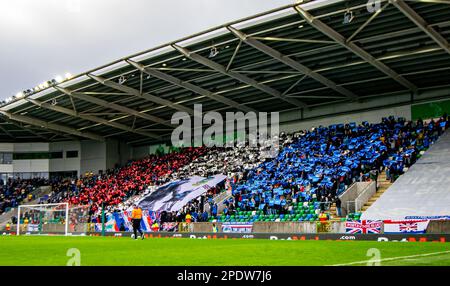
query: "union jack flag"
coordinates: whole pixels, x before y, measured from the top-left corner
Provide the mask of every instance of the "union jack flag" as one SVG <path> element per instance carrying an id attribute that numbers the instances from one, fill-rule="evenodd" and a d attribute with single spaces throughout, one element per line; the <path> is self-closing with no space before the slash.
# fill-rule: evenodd
<path id="1" fill-rule="evenodd" d="M 384 223 L 384 233 L 425 233 L 429 222 L 429 220 L 385 220 Z"/>
<path id="2" fill-rule="evenodd" d="M 364 220 L 360 220 L 362 221 L 347 221 L 345 225 L 346 227 L 346 233 L 357 234 L 362 234 L 379 233 L 381 232 L 382 222 L 380 221 Z"/>

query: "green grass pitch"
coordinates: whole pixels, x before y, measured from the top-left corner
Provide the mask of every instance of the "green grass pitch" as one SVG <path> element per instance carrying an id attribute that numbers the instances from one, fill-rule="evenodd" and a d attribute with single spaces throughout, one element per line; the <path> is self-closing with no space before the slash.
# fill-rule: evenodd
<path id="1" fill-rule="evenodd" d="M 71 257 L 67 256 L 68 249 L 77 248 L 80 253 L 80 262 L 82 266 L 97 265 L 134 265 L 225 266 L 331 265 L 341 264 L 360 265 L 368 265 L 365 261 L 376 258 L 380 260 L 380 265 L 450 265 L 450 243 L 428 242 L 391 242 L 359 241 L 295 241 L 243 239 L 213 240 L 161 238 L 152 238 L 135 241 L 128 237 L 117 238 L 113 237 L 69 237 L 47 236 L 0 236 L 0 265 L 66 265 Z M 368 256 L 368 250 L 373 249 L 369 253 L 380 253 L 379 257 Z"/>

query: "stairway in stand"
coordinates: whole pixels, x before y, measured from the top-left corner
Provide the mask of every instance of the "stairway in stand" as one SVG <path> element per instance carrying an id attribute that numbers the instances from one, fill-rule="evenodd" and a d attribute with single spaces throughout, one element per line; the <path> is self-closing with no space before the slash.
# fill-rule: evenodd
<path id="1" fill-rule="evenodd" d="M 378 186 L 379 186 L 377 191 L 364 205 L 361 210 L 361 212 L 362 212 L 366 211 L 382 194 L 393 184 L 388 180 L 386 178 L 386 174 L 384 170 L 379 176 L 378 179 Z M 340 217 L 337 216 L 336 207 L 335 203 L 333 203 L 330 208 L 327 212 L 330 216 L 331 217 L 330 221 L 339 221 Z"/>

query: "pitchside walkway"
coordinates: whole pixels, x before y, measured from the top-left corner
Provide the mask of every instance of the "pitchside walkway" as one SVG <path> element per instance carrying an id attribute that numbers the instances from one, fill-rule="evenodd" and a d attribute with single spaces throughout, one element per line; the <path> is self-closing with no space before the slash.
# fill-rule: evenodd
<path id="1" fill-rule="evenodd" d="M 407 216 L 437 216 L 450 215 L 450 132 L 446 131 L 438 140 L 404 175 L 400 176 L 396 182 L 376 201 L 362 214 L 362 219 L 403 219 Z"/>

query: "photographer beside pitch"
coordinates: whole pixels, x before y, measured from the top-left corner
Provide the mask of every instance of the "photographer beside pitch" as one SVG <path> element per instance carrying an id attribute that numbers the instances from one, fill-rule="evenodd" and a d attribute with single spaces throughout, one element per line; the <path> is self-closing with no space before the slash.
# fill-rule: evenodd
<path id="1" fill-rule="evenodd" d="M 141 239 L 144 239 L 144 235 L 140 227 L 142 218 L 142 209 L 140 208 L 135 204 L 136 205 L 133 205 L 134 208 L 132 212 L 132 222 L 134 234 L 134 239 L 137 239 L 137 232 L 138 230 L 141 236 Z"/>

